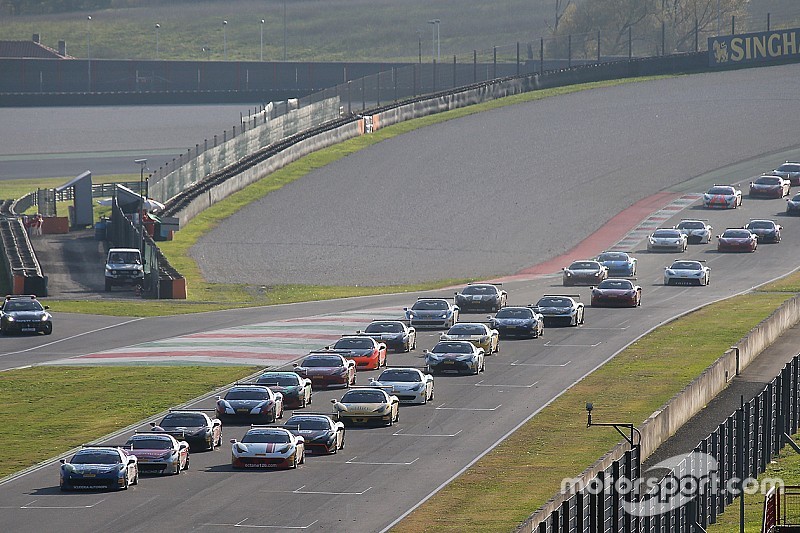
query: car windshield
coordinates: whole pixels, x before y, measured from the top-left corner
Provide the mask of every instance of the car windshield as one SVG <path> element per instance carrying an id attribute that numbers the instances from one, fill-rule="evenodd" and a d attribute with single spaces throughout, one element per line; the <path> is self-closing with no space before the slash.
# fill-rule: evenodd
<path id="1" fill-rule="evenodd" d="M 633 284 L 627 280 L 612 279 L 608 279 L 601 282 L 598 286 L 599 289 L 607 289 L 626 290 L 630 290 L 633 288 Z"/>
<path id="2" fill-rule="evenodd" d="M 77 453 L 70 462 L 74 464 L 106 464 L 111 465 L 120 463 L 120 456 L 117 452 L 109 451 L 83 451 Z"/>
<path id="3" fill-rule="evenodd" d="M 544 307 L 571 307 L 573 303 L 570 299 L 561 297 L 543 297 L 538 302 L 537 306 Z"/>
<path id="4" fill-rule="evenodd" d="M 761 176 L 754 181 L 755 184 L 766 185 L 780 185 L 782 182 L 782 178 L 775 176 Z"/>
<path id="5" fill-rule="evenodd" d="M 449 329 L 447 333 L 449 335 L 482 335 L 486 334 L 486 330 L 484 326 L 480 324 L 456 324 Z"/>
<path id="6" fill-rule="evenodd" d="M 677 229 L 705 229 L 705 224 L 701 221 L 683 221 L 678 224 Z"/>
<path id="7" fill-rule="evenodd" d="M 253 388 L 232 389 L 227 392 L 225 396 L 225 400 L 261 400 L 268 399 L 270 395 L 267 388 L 257 388 L 253 387 Z"/>
<path id="8" fill-rule="evenodd" d="M 800 194 L 796 194 L 792 199 L 791 201 L 794 202 L 800 202 Z"/>
<path id="9" fill-rule="evenodd" d="M 800 172 L 800 164 L 794 163 L 786 163 L 779 166 L 777 170 L 783 172 Z"/>
<path id="10" fill-rule="evenodd" d="M 413 305 L 412 309 L 417 310 L 445 310 L 449 309 L 449 305 L 447 301 L 439 300 L 419 300 Z"/>
<path id="11" fill-rule="evenodd" d="M 604 252 L 598 257 L 598 261 L 602 262 L 607 261 L 628 261 L 628 255 L 623 252 Z"/>
<path id="12" fill-rule="evenodd" d="M 393 382 L 418 382 L 422 380 L 418 372 L 412 370 L 396 369 L 389 369 L 383 371 L 378 378 L 378 381 Z"/>
<path id="13" fill-rule="evenodd" d="M 165 428 L 168 427 L 197 427 L 206 426 L 207 424 L 206 418 L 201 414 L 167 414 L 164 418 L 158 425 Z"/>
<path id="14" fill-rule="evenodd" d="M 340 367 L 344 365 L 343 361 L 340 357 L 330 356 L 315 356 L 311 357 L 306 357 L 300 366 L 307 367 Z"/>
<path id="15" fill-rule="evenodd" d="M 730 230 L 725 230 L 722 236 L 724 238 L 750 238 L 751 234 L 750 230 L 742 229 L 728 229 Z"/>
<path id="16" fill-rule="evenodd" d="M 346 338 L 338 340 L 334 345 L 333 348 L 337 350 L 366 349 L 374 349 L 374 343 L 372 339 L 368 337 L 363 338 Z"/>
<path id="17" fill-rule="evenodd" d="M 496 294 L 497 290 L 496 287 L 488 285 L 469 285 L 462 290 L 462 294 L 469 295 L 481 295 Z"/>
<path id="18" fill-rule="evenodd" d="M 248 431 L 242 439 L 242 443 L 290 443 L 291 439 L 288 433 L 281 431 L 269 431 L 257 430 L 255 431 Z"/>
<path id="19" fill-rule="evenodd" d="M 148 438 L 134 438 L 129 440 L 126 444 L 128 445 L 132 445 L 134 449 L 159 449 L 166 450 L 172 448 L 172 443 L 170 439 L 160 438 L 146 437 Z"/>
<path id="20" fill-rule="evenodd" d="M 717 186 L 710 188 L 707 194 L 714 195 L 730 195 L 734 194 L 732 187 L 726 186 Z"/>
<path id="21" fill-rule="evenodd" d="M 532 317 L 533 314 L 531 309 L 525 308 L 504 308 L 499 311 L 495 316 L 498 318 L 505 318 L 524 319 Z"/>
<path id="22" fill-rule="evenodd" d="M 702 266 L 700 263 L 692 261 L 676 261 L 671 265 L 670 269 L 677 270 L 701 270 Z"/>
<path id="23" fill-rule="evenodd" d="M 775 223 L 771 221 L 752 221 L 746 225 L 746 229 L 774 229 Z"/>
<path id="24" fill-rule="evenodd" d="M 386 403 L 386 398 L 382 391 L 372 390 L 351 390 L 344 395 L 342 399 L 342 403 Z"/>
<path id="25" fill-rule="evenodd" d="M 576 261 L 569 265 L 569 270 L 600 270 L 600 266 L 597 262 L 583 261 Z"/>
<path id="26" fill-rule="evenodd" d="M 679 238 L 681 235 L 679 231 L 670 229 L 663 229 L 661 230 L 657 230 L 653 233 L 653 237 L 658 238 Z"/>
<path id="27" fill-rule="evenodd" d="M 459 353 L 468 354 L 473 353 L 473 349 L 472 344 L 464 342 L 465 343 L 451 342 L 439 342 L 432 350 L 433 353 Z"/>
<path id="28" fill-rule="evenodd" d="M 366 327 L 364 331 L 367 333 L 399 333 L 403 332 L 403 326 L 401 323 L 393 322 L 373 322 Z"/>
<path id="29" fill-rule="evenodd" d="M 287 426 L 298 426 L 300 430 L 325 430 L 330 429 L 330 423 L 327 418 L 319 417 L 299 417 L 292 417 L 287 420 L 285 424 Z"/>
<path id="30" fill-rule="evenodd" d="M 140 264 L 140 253 L 131 251 L 130 252 L 126 251 L 127 252 L 112 252 L 109 257 L 108 262 L 114 264 Z"/>
<path id="31" fill-rule="evenodd" d="M 258 378 L 257 383 L 264 384 L 282 386 L 290 386 L 299 385 L 300 377 L 293 373 L 283 373 L 279 374 L 263 374 Z"/>
<path id="32" fill-rule="evenodd" d="M 2 309 L 7 312 L 30 311 L 42 311 L 43 307 L 38 301 L 30 299 L 23 300 L 7 300 Z"/>

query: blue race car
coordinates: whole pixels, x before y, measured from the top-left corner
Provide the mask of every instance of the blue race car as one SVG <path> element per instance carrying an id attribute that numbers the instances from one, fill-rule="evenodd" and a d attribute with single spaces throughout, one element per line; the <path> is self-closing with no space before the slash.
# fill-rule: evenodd
<path id="1" fill-rule="evenodd" d="M 68 460 L 62 458 L 60 469 L 60 490 L 65 491 L 75 489 L 95 489 L 102 488 L 124 490 L 130 485 L 138 485 L 138 462 L 136 457 L 123 448 L 107 446 L 85 446 Z"/>
<path id="2" fill-rule="evenodd" d="M 491 328 L 499 332 L 500 337 L 509 337 L 516 336 L 536 338 L 544 334 L 544 319 L 541 313 L 535 311 L 530 307 L 505 307 L 498 312 L 494 317 L 489 317 Z"/>
<path id="3" fill-rule="evenodd" d="M 635 277 L 637 268 L 637 259 L 622 251 L 604 251 L 597 257 L 597 261 L 608 269 L 608 276 L 613 278 L 626 277 Z"/>

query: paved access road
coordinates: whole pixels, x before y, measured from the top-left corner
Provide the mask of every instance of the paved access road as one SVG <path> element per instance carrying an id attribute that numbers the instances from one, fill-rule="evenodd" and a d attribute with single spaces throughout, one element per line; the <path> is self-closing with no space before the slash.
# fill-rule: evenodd
<path id="1" fill-rule="evenodd" d="M 755 254 L 717 254 L 713 245 L 695 245 L 683 256 L 706 259 L 713 268 L 710 287 L 663 287 L 662 270 L 678 254 L 647 254 L 641 241 L 630 244 L 639 259 L 638 283 L 644 287 L 643 307 L 636 309 L 587 309 L 585 326 L 577 328 L 551 328 L 538 340 L 501 341 L 500 353 L 488 358 L 486 372 L 478 376 L 436 376 L 436 400 L 428 405 L 401 407 L 400 422 L 393 427 L 349 430 L 345 449 L 334 456 L 312 457 L 297 471 L 232 472 L 228 449 L 194 454 L 189 472 L 178 477 L 146 478 L 125 493 L 59 493 L 57 464 L 51 464 L 0 486 L 0 504 L 7 527 L 16 531 L 62 530 L 181 531 L 192 529 L 223 531 L 244 527 L 285 531 L 381 531 L 581 377 L 598 366 L 642 333 L 683 311 L 724 296 L 731 295 L 794 269 L 800 236 L 800 220 L 780 216 L 785 204 L 782 200 L 746 200 L 741 210 L 708 212 L 692 206 L 659 224 L 668 226 L 685 216 L 708 218 L 717 229 L 744 224 L 750 217 L 778 218 L 786 227 L 784 243 L 760 246 Z M 54 337 L 2 338 L 3 352 L 56 341 L 23 354 L 8 355 L 34 363 L 130 344 L 160 335 L 205 331 L 234 324 L 390 307 L 400 308 L 413 302 L 415 295 L 399 295 L 211 314 L 199 316 L 141 320 L 110 330 L 86 333 L 85 337 L 60 340 L 59 335 L 98 328 L 84 323 L 71 330 L 75 317 L 59 316 Z M 588 302 L 589 288 L 562 288 L 559 276 L 506 283 L 510 304 L 528 304 L 546 293 L 578 293 Z M 420 365 L 421 351 L 434 345 L 438 332 L 422 333 L 416 352 L 390 356 L 390 365 Z M 312 409 L 326 410 L 329 399 L 341 396 L 341 390 L 316 393 Z M 243 436 L 245 426 L 226 426 L 224 439 Z M 377 372 L 359 374 L 360 385 Z M 584 417 L 582 406 L 576 406 L 575 416 Z M 198 406 L 212 406 L 210 399 Z M 483 315 L 465 315 L 462 320 Z"/>

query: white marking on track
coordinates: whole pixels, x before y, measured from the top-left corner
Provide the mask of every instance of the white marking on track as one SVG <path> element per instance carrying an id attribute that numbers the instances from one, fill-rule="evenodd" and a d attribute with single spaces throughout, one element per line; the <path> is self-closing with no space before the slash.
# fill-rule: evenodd
<path id="1" fill-rule="evenodd" d="M 373 465 L 395 465 L 406 466 L 411 465 L 418 461 L 419 457 L 409 462 L 376 462 L 360 461 L 356 461 L 357 456 L 354 456 L 353 458 L 345 462 L 345 464 Z"/>
<path id="2" fill-rule="evenodd" d="M 442 404 L 434 409 L 439 410 L 445 410 L 468 411 L 495 411 L 500 408 L 503 404 L 498 404 L 495 408 L 467 408 L 447 407 L 443 407 L 447 404 Z"/>
<path id="3" fill-rule="evenodd" d="M 539 381 L 536 381 L 528 385 L 517 385 L 495 384 L 485 384 L 482 380 L 474 384 L 474 385 L 478 387 L 492 387 L 515 388 L 531 388 L 536 385 Z"/>
<path id="4" fill-rule="evenodd" d="M 453 434 L 418 434 L 404 433 L 402 428 L 397 431 L 391 435 L 395 436 L 399 436 L 422 437 L 454 437 L 460 434 L 464 430 L 459 430 Z"/>
<path id="5" fill-rule="evenodd" d="M 373 488 L 371 487 L 359 492 L 342 492 L 320 491 L 304 491 L 305 485 L 304 485 L 293 491 L 277 491 L 280 492 L 289 492 L 295 494 L 305 494 L 328 495 L 362 495 Z M 274 491 L 268 491 L 271 492 L 276 492 Z"/>
<path id="6" fill-rule="evenodd" d="M 598 342 L 593 344 L 552 344 L 549 340 L 541 346 L 550 347 L 595 347 L 602 343 Z"/>
<path id="7" fill-rule="evenodd" d="M 522 363 L 518 360 L 511 363 L 510 362 L 510 366 L 526 366 L 549 367 L 565 367 L 571 364 L 571 360 L 561 364 L 555 364 L 533 363 Z"/>
<path id="8" fill-rule="evenodd" d="M 211 523 L 205 524 L 202 526 L 213 527 L 223 527 L 246 528 L 280 529 L 301 530 L 308 529 L 318 522 L 318 519 L 305 526 L 276 525 L 258 524 L 244 524 L 245 521 L 249 520 L 249 518 L 245 518 L 239 522 L 233 524 L 219 523 Z"/>
<path id="9" fill-rule="evenodd" d="M 60 506 L 38 505 L 34 505 L 38 500 L 34 500 L 27 504 L 19 507 L 21 509 L 87 509 L 92 508 L 107 500 L 104 498 L 92 504 L 71 506 Z"/>

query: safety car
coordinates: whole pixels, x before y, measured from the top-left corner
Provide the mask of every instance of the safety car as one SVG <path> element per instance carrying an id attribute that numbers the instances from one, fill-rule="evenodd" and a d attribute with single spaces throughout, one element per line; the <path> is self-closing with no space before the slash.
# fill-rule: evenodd
<path id="1" fill-rule="evenodd" d="M 686 235 L 688 244 L 708 244 L 711 240 L 713 236 L 713 228 L 706 220 L 694 219 L 683 219 L 673 228 L 680 231 Z"/>
<path id="2" fill-rule="evenodd" d="M 164 474 L 180 474 L 180 472 L 188 469 L 190 460 L 189 453 L 189 444 L 184 440 L 178 440 L 168 433 L 152 432 L 137 432 L 129 438 L 125 444 L 137 457 L 139 470 L 141 473 L 154 472 Z"/>
<path id="3" fill-rule="evenodd" d="M 675 260 L 670 266 L 665 267 L 664 276 L 664 285 L 695 285 L 704 286 L 709 284 L 711 268 L 706 265 L 705 261 L 699 260 Z"/>
<path id="4" fill-rule="evenodd" d="M 294 434 L 304 437 L 304 444 L 306 453 L 316 453 L 335 454 L 339 450 L 344 448 L 345 442 L 345 427 L 343 422 L 339 421 L 338 415 L 315 413 L 295 413 L 285 422 L 284 427 Z"/>
<path id="5" fill-rule="evenodd" d="M 362 331 L 358 331 L 356 335 L 362 335 L 371 337 L 377 341 L 384 343 L 387 347 L 399 352 L 407 352 L 416 349 L 416 330 L 412 327 L 404 322 L 399 320 L 377 320 L 372 322 Z"/>
<path id="6" fill-rule="evenodd" d="M 311 379 L 299 376 L 296 372 L 266 371 L 257 378 L 256 384 L 267 386 L 274 392 L 281 393 L 285 409 L 292 409 L 303 408 L 312 403 L 313 392 Z"/>
<path id="7" fill-rule="evenodd" d="M 544 334 L 544 318 L 541 313 L 537 312 L 531 307 L 514 307 L 510 306 L 502 309 L 493 316 L 488 317 L 490 327 L 497 330 L 500 337 L 522 336 L 536 338 Z"/>
<path id="8" fill-rule="evenodd" d="M 688 245 L 688 236 L 679 230 L 672 228 L 659 228 L 648 236 L 647 248 L 648 252 L 685 252 Z"/>
<path id="9" fill-rule="evenodd" d="M 434 398 L 434 379 L 432 375 L 425 373 L 418 368 L 393 367 L 385 369 L 377 378 L 370 379 L 370 385 L 380 387 L 392 387 L 392 393 L 399 399 L 400 403 L 422 404 L 426 403 Z"/>
<path id="10" fill-rule="evenodd" d="M 260 425 L 252 425 L 240 441 L 231 438 L 231 467 L 236 468 L 279 468 L 292 469 L 305 462 L 305 444 L 303 436 L 293 434 L 290 430 L 284 427 Z"/>
<path id="11" fill-rule="evenodd" d="M 60 459 L 60 490 L 65 491 L 75 489 L 92 489 L 103 488 L 125 490 L 131 485 L 138 484 L 139 474 L 137 457 L 130 451 L 119 447 L 101 446 L 85 446 L 69 459 Z"/>
<path id="12" fill-rule="evenodd" d="M 470 342 L 483 349 L 485 354 L 491 355 L 499 351 L 499 332 L 483 323 L 462 322 L 454 325 L 447 332 L 440 335 L 440 340 L 465 340 Z"/>
<path id="13" fill-rule="evenodd" d="M 533 309 L 542 315 L 546 325 L 553 325 L 558 323 L 565 324 L 572 326 L 577 326 L 584 323 L 585 306 L 582 302 L 578 301 L 579 295 L 544 295 L 536 304 Z"/>
<path id="14" fill-rule="evenodd" d="M 789 180 L 792 186 L 800 186 L 800 162 L 792 162 L 788 161 L 776 168 L 769 174 L 777 175 Z"/>
<path id="15" fill-rule="evenodd" d="M 35 295 L 7 295 L 0 307 L 0 334 L 23 333 L 43 333 L 49 336 L 53 330 L 52 315 L 48 312 L 49 306 L 43 306 Z"/>
<path id="16" fill-rule="evenodd" d="M 428 327 L 439 329 L 446 329 L 455 324 L 458 320 L 460 309 L 454 302 L 444 298 L 419 298 L 411 308 L 404 308 L 406 318 L 411 326 L 418 328 Z"/>
<path id="17" fill-rule="evenodd" d="M 742 205 L 742 191 L 731 185 L 718 185 L 714 184 L 703 196 L 703 207 L 709 208 L 735 209 Z"/>
<path id="18" fill-rule="evenodd" d="M 293 365 L 295 372 L 302 377 L 310 379 L 314 388 L 326 388 L 332 386 L 342 386 L 346 388 L 356 383 L 356 362 L 346 358 L 342 354 L 329 350 L 311 352 L 300 362 Z"/>
<path id="19" fill-rule="evenodd" d="M 340 420 L 345 424 L 360 424 L 381 423 L 387 426 L 391 426 L 399 420 L 399 400 L 396 395 L 390 394 L 392 387 L 384 387 L 371 386 L 353 388 L 345 393 L 340 400 L 332 399 L 333 408 L 338 414 Z"/>
<path id="20" fill-rule="evenodd" d="M 722 252 L 755 252 L 757 248 L 758 242 L 757 236 L 748 229 L 738 228 L 728 228 L 722 234 L 717 236 L 718 241 L 717 246 L 717 251 Z"/>
<path id="21" fill-rule="evenodd" d="M 387 355 L 387 347 L 385 343 L 380 342 L 369 336 L 357 336 L 344 336 L 335 342 L 333 346 L 327 347 L 337 352 L 354 361 L 359 370 L 370 370 L 377 369 L 386 365 Z"/>
<path id="22" fill-rule="evenodd" d="M 614 306 L 631 307 L 636 307 L 641 305 L 642 290 L 641 286 L 633 284 L 629 279 L 620 279 L 610 278 L 601 282 L 597 287 L 593 287 L 591 293 L 591 307 L 610 307 Z"/>
<path id="23" fill-rule="evenodd" d="M 170 410 L 157 425 L 154 421 L 150 424 L 153 431 L 167 433 L 178 439 L 184 440 L 193 448 L 201 447 L 206 450 L 212 450 L 216 447 L 222 445 L 222 422 L 217 418 L 211 418 L 203 410 L 193 409 L 182 409 L 178 410 Z"/>
<path id="24" fill-rule="evenodd" d="M 501 288 L 501 284 L 477 283 L 470 283 L 459 292 L 455 292 L 455 302 L 463 312 L 476 311 L 493 311 L 495 312 L 505 306 L 507 301 L 507 292 Z"/>
<path id="25" fill-rule="evenodd" d="M 227 391 L 224 396 L 218 396 L 216 403 L 216 413 L 219 420 L 249 419 L 254 418 L 267 423 L 274 422 L 283 416 L 284 408 L 282 393 L 274 391 L 265 385 L 238 383 Z"/>
<path id="26" fill-rule="evenodd" d="M 430 350 L 424 350 L 425 364 L 425 370 L 429 373 L 470 373 L 476 375 L 480 372 L 485 370 L 485 351 L 468 341 L 440 341 Z"/>
<path id="27" fill-rule="evenodd" d="M 782 226 L 771 220 L 759 219 L 750 220 L 744 227 L 744 228 L 755 234 L 759 243 L 779 243 L 781 240 L 781 234 Z"/>
<path id="28" fill-rule="evenodd" d="M 782 198 L 789 195 L 791 185 L 789 180 L 779 175 L 763 175 L 750 182 L 749 192 L 749 196 L 753 198 L 757 197 L 764 198 Z"/>
<path id="29" fill-rule="evenodd" d="M 635 277 L 637 269 L 637 259 L 623 251 L 604 251 L 595 259 L 600 263 L 607 268 L 608 277 Z"/>
<path id="30" fill-rule="evenodd" d="M 588 285 L 596 284 L 608 277 L 608 268 L 596 260 L 583 260 L 572 262 L 569 266 L 563 268 L 562 282 L 564 286 L 569 286 L 581 284 Z"/>

